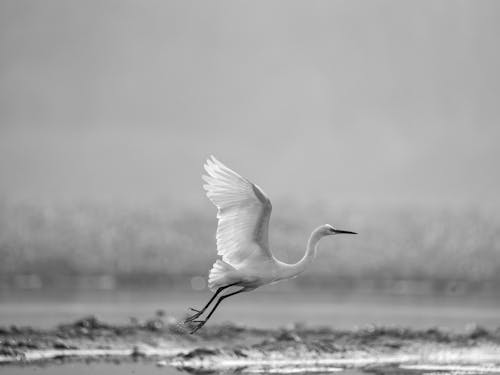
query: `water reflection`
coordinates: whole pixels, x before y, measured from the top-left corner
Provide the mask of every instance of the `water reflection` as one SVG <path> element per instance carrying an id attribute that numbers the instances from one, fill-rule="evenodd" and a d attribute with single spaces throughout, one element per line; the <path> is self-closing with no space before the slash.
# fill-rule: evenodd
<path id="1" fill-rule="evenodd" d="M 237 369 L 221 371 L 211 371 L 195 369 L 177 369 L 171 366 L 157 365 L 164 362 L 120 362 L 95 362 L 91 363 L 77 362 L 69 362 L 31 366 L 24 366 L 12 365 L 0 367 L 0 372 L 12 375 L 23 375 L 36 373 L 38 375 L 58 375 L 67 374 L 78 375 L 82 374 L 103 375 L 135 374 L 146 375 L 152 374 L 175 375 L 187 374 L 202 375 L 210 374 L 217 375 L 260 374 L 328 374 L 335 373 L 339 375 L 460 375 L 482 375 L 500 373 L 500 367 L 494 364 L 478 365 L 449 364 L 445 365 L 422 364 L 381 366 L 372 366 L 360 368 L 345 368 L 334 366 L 307 366 L 303 367 L 291 366 L 267 367 L 244 367 Z"/>
<path id="2" fill-rule="evenodd" d="M 213 318 L 213 324 L 237 320 L 237 324 L 265 328 L 275 328 L 295 322 L 306 322 L 311 325 L 319 326 L 323 325 L 332 326 L 338 329 L 351 329 L 356 326 L 365 326 L 370 324 L 403 326 L 417 329 L 439 326 L 462 331 L 470 323 L 476 323 L 487 328 L 497 328 L 500 314 L 500 299 L 474 296 L 457 298 L 450 296 L 436 296 L 394 295 L 382 293 L 352 293 L 340 290 L 275 291 L 263 289 L 239 299 L 235 298 L 231 303 L 224 306 Z M 110 323 L 127 323 L 130 317 L 141 319 L 149 318 L 159 309 L 164 310 L 168 316 L 181 317 L 185 314 L 187 306 L 196 306 L 208 293 L 171 291 L 166 288 L 120 289 L 113 291 L 79 290 L 35 291 L 0 291 L 0 326 L 19 325 L 27 325 L 43 328 L 49 328 L 61 323 L 75 320 L 88 315 L 95 315 L 100 319 Z M 256 305 L 266 307 L 255 310 Z"/>

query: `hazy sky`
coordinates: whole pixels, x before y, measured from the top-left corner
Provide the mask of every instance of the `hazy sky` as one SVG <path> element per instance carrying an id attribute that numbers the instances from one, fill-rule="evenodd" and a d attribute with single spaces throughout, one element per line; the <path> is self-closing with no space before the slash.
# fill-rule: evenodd
<path id="1" fill-rule="evenodd" d="M 499 203 L 500 171 L 500 1 L 185 1 L 139 1 L 1 0 L 0 5 L 0 196 L 9 199 L 52 200 L 92 199 L 149 202 L 170 197 L 187 204 L 204 201 L 200 177 L 204 158 L 211 153 L 260 185 L 274 199 L 285 197 L 305 201 L 325 198 L 348 202 L 384 202 Z"/>

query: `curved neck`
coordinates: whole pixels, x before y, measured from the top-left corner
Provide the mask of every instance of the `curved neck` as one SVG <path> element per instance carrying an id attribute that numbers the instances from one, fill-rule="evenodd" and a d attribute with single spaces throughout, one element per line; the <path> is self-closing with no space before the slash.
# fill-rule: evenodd
<path id="1" fill-rule="evenodd" d="M 291 266 L 292 270 L 292 275 L 295 276 L 299 274 L 304 271 L 307 266 L 314 260 L 320 239 L 325 236 L 321 232 L 321 226 L 312 232 L 307 244 L 306 252 L 305 253 L 301 260 Z"/>

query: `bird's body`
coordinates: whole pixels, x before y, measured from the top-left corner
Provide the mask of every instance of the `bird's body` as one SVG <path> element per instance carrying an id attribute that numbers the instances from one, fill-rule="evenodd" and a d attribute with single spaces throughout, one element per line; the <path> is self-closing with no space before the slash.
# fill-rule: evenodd
<path id="1" fill-rule="evenodd" d="M 300 261 L 294 264 L 287 264 L 276 259 L 270 251 L 268 237 L 268 230 L 272 206 L 268 197 L 259 187 L 230 169 L 224 165 L 212 156 L 205 165 L 205 169 L 208 175 L 202 177 L 207 182 L 204 186 L 208 197 L 218 209 L 217 248 L 218 253 L 221 257 L 214 264 L 209 274 L 208 283 L 210 289 L 216 292 L 203 309 L 199 310 L 192 309 L 196 313 L 185 321 L 199 323 L 192 333 L 202 327 L 210 317 L 222 300 L 232 295 L 253 290 L 260 286 L 295 277 L 304 271 L 307 266 L 313 261 L 320 239 L 328 235 L 353 232 L 337 230 L 330 225 L 326 224 L 315 229 L 310 236 L 304 256 Z M 196 320 L 208 307 L 218 294 L 232 286 L 240 288 L 235 292 L 227 294 L 219 298 L 215 306 L 210 312 L 205 320 Z"/>
<path id="2" fill-rule="evenodd" d="M 209 285 L 210 289 L 215 290 L 220 287 L 234 283 L 238 283 L 238 285 L 244 287 L 248 290 L 252 290 L 260 286 L 296 277 L 305 270 L 308 264 L 312 262 L 315 257 L 319 240 L 323 237 L 322 233 L 322 227 L 318 227 L 313 233 L 310 238 L 306 252 L 302 260 L 295 264 L 287 264 L 275 258 L 274 256 L 266 257 L 260 256 L 260 249 L 255 249 L 254 254 L 241 263 L 235 268 L 221 260 L 217 260 L 213 269 L 224 269 L 217 278 L 209 279 Z"/>

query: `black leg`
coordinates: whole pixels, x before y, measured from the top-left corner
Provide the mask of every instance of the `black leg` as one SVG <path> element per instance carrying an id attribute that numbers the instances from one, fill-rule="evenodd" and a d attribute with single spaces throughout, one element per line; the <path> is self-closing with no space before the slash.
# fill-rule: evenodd
<path id="1" fill-rule="evenodd" d="M 201 328 L 209 319 L 223 300 L 231 296 L 241 293 L 246 290 L 243 288 L 239 290 L 232 293 L 230 293 L 220 297 L 217 301 L 215 305 L 207 316 L 204 320 L 197 321 L 193 320 L 193 322 L 199 323 L 191 332 L 191 334 L 195 332 Z"/>
<path id="2" fill-rule="evenodd" d="M 205 306 L 200 310 L 195 309 L 193 308 L 189 308 L 196 313 L 189 317 L 185 320 L 185 323 L 192 321 L 200 316 L 209 306 L 217 296 L 218 295 L 224 290 L 232 286 L 237 285 L 235 284 L 231 284 L 226 286 L 218 288 L 216 292 L 213 295 Z"/>

